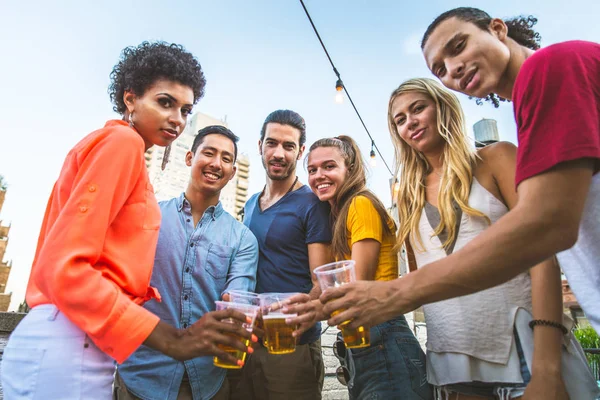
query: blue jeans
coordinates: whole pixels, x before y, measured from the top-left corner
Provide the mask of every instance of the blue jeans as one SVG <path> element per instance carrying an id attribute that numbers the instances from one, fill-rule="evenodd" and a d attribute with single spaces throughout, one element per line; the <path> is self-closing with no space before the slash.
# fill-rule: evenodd
<path id="1" fill-rule="evenodd" d="M 413 333 L 409 327 L 404 316 L 402 316 L 370 328 L 371 345 L 363 349 L 351 349 L 351 361 L 354 365 L 354 376 L 348 387 L 351 400 L 381 399 L 424 400 L 433 400 L 433 394 L 432 387 L 428 384 L 426 374 L 426 357 Z"/>

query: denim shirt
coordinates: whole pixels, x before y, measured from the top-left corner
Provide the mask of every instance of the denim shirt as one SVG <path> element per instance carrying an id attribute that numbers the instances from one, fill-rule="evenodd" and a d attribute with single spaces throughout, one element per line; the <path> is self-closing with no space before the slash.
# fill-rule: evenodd
<path id="1" fill-rule="evenodd" d="M 215 310 L 215 300 L 220 300 L 225 291 L 235 289 L 253 291 L 255 287 L 258 256 L 258 243 L 251 231 L 225 211 L 220 203 L 207 209 L 195 227 L 190 205 L 183 195 L 161 203 L 162 221 L 156 253 L 151 285 L 159 290 L 163 302 L 152 300 L 143 306 L 159 316 L 162 321 L 181 329 L 187 328 L 208 312 Z M 213 366 L 213 357 L 201 357 L 183 362 L 179 362 L 159 352 L 142 345 L 131 357 L 117 368 L 130 392 L 144 400 L 155 400 L 176 399 L 184 373 L 187 371 L 195 400 L 211 399 L 222 386 L 226 370 Z"/>

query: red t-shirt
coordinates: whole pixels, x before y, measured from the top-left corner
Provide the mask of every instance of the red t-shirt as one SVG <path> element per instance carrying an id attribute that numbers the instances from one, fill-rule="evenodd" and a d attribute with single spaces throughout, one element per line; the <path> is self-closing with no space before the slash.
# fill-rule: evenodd
<path id="1" fill-rule="evenodd" d="M 584 158 L 600 159 L 600 44 L 582 41 L 570 41 L 549 46 L 537 51 L 525 61 L 517 77 L 513 90 L 513 104 L 518 132 L 518 150 L 516 180 L 516 185 L 528 178 L 544 172 L 562 162 Z"/>

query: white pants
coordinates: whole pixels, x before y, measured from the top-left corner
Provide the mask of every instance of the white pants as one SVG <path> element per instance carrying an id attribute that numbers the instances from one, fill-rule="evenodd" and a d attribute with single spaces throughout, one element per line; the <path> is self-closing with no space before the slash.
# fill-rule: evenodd
<path id="1" fill-rule="evenodd" d="M 8 400 L 19 399 L 50 399 L 54 400 L 63 399 L 73 400 L 80 399 L 111 399 L 111 395 L 115 364 L 114 360 L 99 349 L 82 330 L 77 327 L 53 305 L 48 304 L 34 307 L 12 333 L 2 356 L 1 377 L 4 399 Z"/>

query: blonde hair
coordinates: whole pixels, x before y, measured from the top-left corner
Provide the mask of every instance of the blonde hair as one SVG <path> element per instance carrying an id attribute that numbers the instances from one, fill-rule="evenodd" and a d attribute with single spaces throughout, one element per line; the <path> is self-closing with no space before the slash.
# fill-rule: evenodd
<path id="1" fill-rule="evenodd" d="M 332 248 L 333 254 L 337 260 L 345 259 L 351 252 L 348 241 L 347 217 L 352 200 L 357 196 L 364 196 L 370 200 L 380 216 L 385 234 L 394 235 L 395 227 L 391 229 L 388 223 L 391 219 L 384 206 L 374 193 L 366 188 L 366 167 L 357 143 L 349 136 L 341 135 L 337 137 L 321 139 L 312 144 L 307 155 L 306 161 L 313 150 L 323 147 L 334 147 L 339 151 L 348 170 L 348 175 L 335 195 L 331 212 L 333 229 Z"/>
<path id="2" fill-rule="evenodd" d="M 466 215 L 482 217 L 491 222 L 486 215 L 468 205 L 468 200 L 473 177 L 473 171 L 477 161 L 477 155 L 468 142 L 467 138 L 464 115 L 457 97 L 434 80 L 425 78 L 416 78 L 405 81 L 391 94 L 388 106 L 388 124 L 395 151 L 395 176 L 399 178 L 399 188 L 397 198 L 398 213 L 400 224 L 398 231 L 396 248 L 400 248 L 412 232 L 422 250 L 423 243 L 419 230 L 419 223 L 425 203 L 425 177 L 433 171 L 424 155 L 411 147 L 401 138 L 396 128 L 392 113 L 392 103 L 402 94 L 414 92 L 424 94 L 434 102 L 436 109 L 438 134 L 446 141 L 442 155 L 443 167 L 438 194 L 438 207 L 440 214 L 440 222 L 432 235 L 438 235 L 446 230 L 448 236 L 442 247 L 448 248 L 456 238 L 456 214 L 453 207 L 454 200 Z"/>

